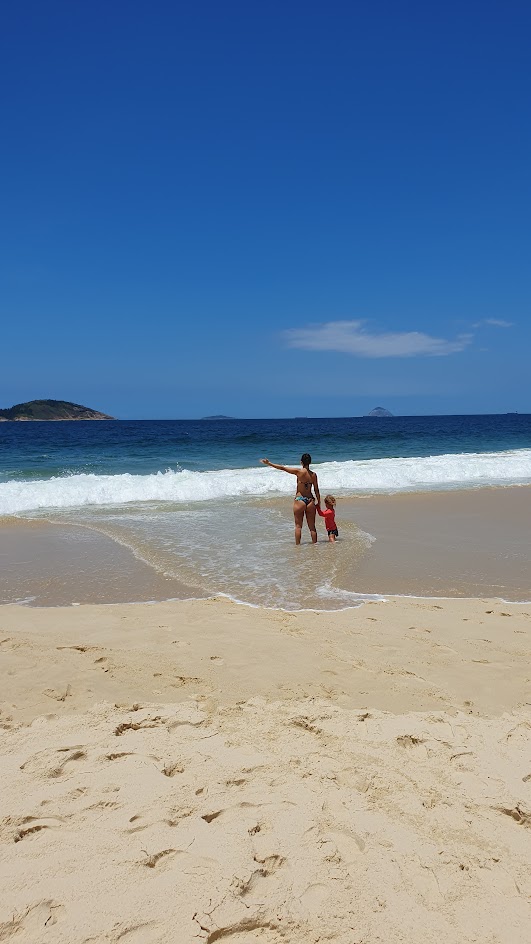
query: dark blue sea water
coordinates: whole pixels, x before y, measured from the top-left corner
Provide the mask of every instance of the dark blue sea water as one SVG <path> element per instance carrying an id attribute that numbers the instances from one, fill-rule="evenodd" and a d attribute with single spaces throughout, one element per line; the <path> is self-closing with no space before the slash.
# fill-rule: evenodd
<path id="1" fill-rule="evenodd" d="M 507 414 L 503 415 L 310 419 L 194 421 L 137 421 L 0 423 L 0 481 L 39 479 L 83 473 L 112 475 L 123 473 L 142 475 L 173 470 L 207 471 L 255 467 L 260 456 L 266 455 L 274 461 L 290 464 L 298 463 L 302 452 L 309 451 L 315 463 L 436 456 L 469 453 L 500 452 L 531 449 L 531 415 Z"/>

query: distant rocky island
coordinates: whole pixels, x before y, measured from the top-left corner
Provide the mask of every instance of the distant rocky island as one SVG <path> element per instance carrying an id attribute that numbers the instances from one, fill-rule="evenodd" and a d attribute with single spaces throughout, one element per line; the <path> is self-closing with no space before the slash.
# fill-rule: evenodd
<path id="1" fill-rule="evenodd" d="M 0 421 L 55 421 L 78 420 L 110 420 L 115 418 L 108 415 L 81 405 L 66 401 L 47 399 L 43 399 L 17 404 L 7 409 L 0 409 Z"/>
<path id="2" fill-rule="evenodd" d="M 393 415 L 391 412 L 384 408 L 380 407 L 376 407 L 367 414 L 365 415 L 372 417 L 392 417 Z"/>
<path id="3" fill-rule="evenodd" d="M 219 414 L 221 415 L 213 415 L 207 416 L 200 418 L 204 421 L 230 420 L 235 419 L 234 417 L 230 416 L 223 415 Z"/>

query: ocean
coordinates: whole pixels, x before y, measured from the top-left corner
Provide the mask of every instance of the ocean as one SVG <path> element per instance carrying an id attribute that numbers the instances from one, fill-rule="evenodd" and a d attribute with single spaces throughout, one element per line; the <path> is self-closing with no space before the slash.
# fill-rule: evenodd
<path id="1" fill-rule="evenodd" d="M 354 580 L 358 563 L 370 553 L 375 537 L 356 523 L 356 514 L 349 513 L 342 524 L 341 500 L 381 495 L 529 484 L 531 480 L 531 415 L 512 414 L 487 416 L 301 418 L 278 420 L 153 421 L 0 423 L 0 516 L 3 520 L 28 519 L 93 530 L 112 539 L 160 575 L 177 580 L 195 597 L 222 593 L 247 603 L 287 608 L 316 607 L 333 608 L 366 593 Z M 259 465 L 262 455 L 282 464 L 297 465 L 303 452 L 311 452 L 322 494 L 331 490 L 337 497 L 341 540 L 336 547 L 322 546 L 317 559 L 310 548 L 293 547 L 291 497 L 294 492 L 294 477 Z"/>

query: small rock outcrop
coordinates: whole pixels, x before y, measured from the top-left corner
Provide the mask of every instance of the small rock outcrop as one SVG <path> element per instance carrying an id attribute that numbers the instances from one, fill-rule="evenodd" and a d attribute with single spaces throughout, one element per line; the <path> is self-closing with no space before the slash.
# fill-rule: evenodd
<path id="1" fill-rule="evenodd" d="M 393 415 L 391 412 L 384 408 L 380 407 L 376 407 L 367 414 L 367 416 L 374 417 L 392 417 Z"/>

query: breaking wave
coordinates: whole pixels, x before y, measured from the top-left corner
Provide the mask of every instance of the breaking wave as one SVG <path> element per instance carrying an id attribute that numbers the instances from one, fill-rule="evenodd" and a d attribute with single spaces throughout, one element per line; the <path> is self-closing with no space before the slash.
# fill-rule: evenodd
<path id="1" fill-rule="evenodd" d="M 182 470 L 143 475 L 125 474 L 106 475 L 84 474 L 65 475 L 43 480 L 14 480 L 0 484 L 0 516 L 40 510 L 98 506 L 121 505 L 134 502 L 190 503 L 250 497 L 272 497 L 293 492 L 294 481 L 291 477 L 271 469 L 259 467 L 205 472 Z M 314 467 L 318 474 L 321 491 L 332 490 L 345 494 L 374 494 L 531 483 L 531 448 L 504 452 L 451 454 L 425 457 L 371 459 L 359 461 L 329 462 Z"/>

